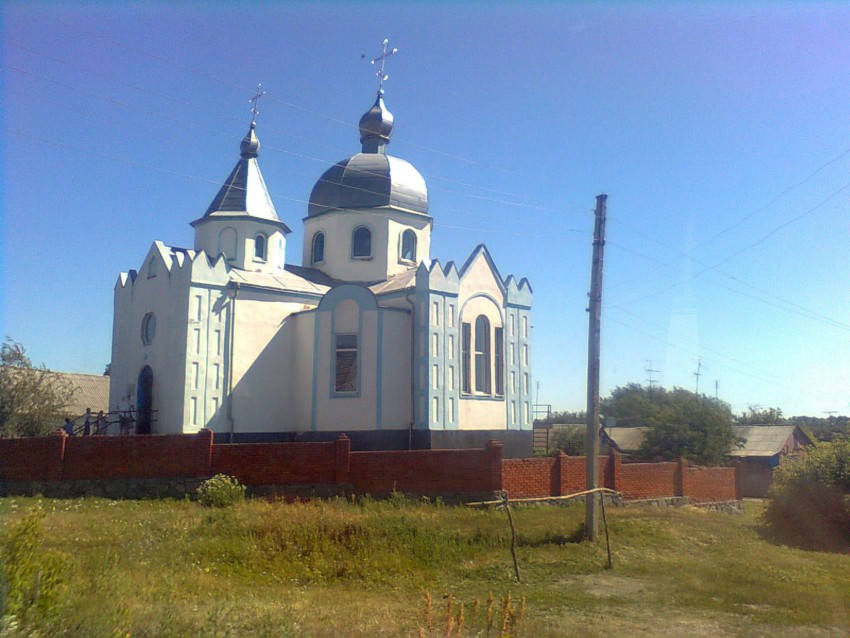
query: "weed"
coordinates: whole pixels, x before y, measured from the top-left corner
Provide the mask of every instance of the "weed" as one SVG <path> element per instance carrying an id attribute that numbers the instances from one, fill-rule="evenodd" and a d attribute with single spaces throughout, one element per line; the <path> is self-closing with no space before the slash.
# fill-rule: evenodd
<path id="1" fill-rule="evenodd" d="M 246 488 L 238 483 L 238 479 L 222 474 L 218 474 L 203 482 L 198 488 L 196 492 L 200 503 L 205 506 L 210 507 L 224 508 L 235 504 L 244 501 Z"/>

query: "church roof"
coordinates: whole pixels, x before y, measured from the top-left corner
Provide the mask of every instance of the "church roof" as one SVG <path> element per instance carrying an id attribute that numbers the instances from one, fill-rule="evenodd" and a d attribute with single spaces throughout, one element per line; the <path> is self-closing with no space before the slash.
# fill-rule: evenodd
<path id="1" fill-rule="evenodd" d="M 252 218 L 272 222 L 276 225 L 282 227 L 284 234 L 291 231 L 278 217 L 259 167 L 257 159 L 261 147 L 255 131 L 255 124 L 253 123 L 240 145 L 240 158 L 201 219 L 192 222 L 192 226 L 212 218 L 233 217 Z"/>
<path id="2" fill-rule="evenodd" d="M 329 278 L 316 276 L 308 272 L 315 269 L 297 268 L 302 272 L 292 272 L 297 269 L 287 265 L 285 270 L 275 274 L 232 269 L 229 274 L 231 281 L 243 285 L 269 289 L 323 295 L 332 287 Z"/>
<path id="3" fill-rule="evenodd" d="M 389 143 L 393 128 L 393 115 L 386 109 L 380 92 L 374 104 L 360 119 L 360 137 L 362 152 L 340 161 L 325 172 L 315 185 L 311 193 L 307 216 L 313 217 L 335 209 L 356 209 L 390 207 L 427 215 L 428 207 L 427 188 L 423 177 L 409 162 L 386 154 L 386 147 Z"/>

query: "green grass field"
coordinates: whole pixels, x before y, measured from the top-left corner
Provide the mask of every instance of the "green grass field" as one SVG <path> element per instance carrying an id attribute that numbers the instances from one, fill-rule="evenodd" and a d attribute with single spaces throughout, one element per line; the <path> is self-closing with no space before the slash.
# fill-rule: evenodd
<path id="1" fill-rule="evenodd" d="M 398 497 L 385 501 L 319 501 L 296 505 L 253 500 L 228 509 L 211 510 L 189 501 L 114 501 L 92 498 L 72 500 L 0 498 L 0 533 L 7 562 L 6 602 L 20 601 L 22 582 L 27 610 L 0 622 L 1 636 L 75 636 L 116 638 L 130 636 L 502 636 L 850 636 L 850 555 L 812 552 L 775 545 L 761 538 L 757 524 L 762 505 L 748 502 L 745 516 L 712 513 L 692 508 L 607 508 L 614 568 L 607 570 L 604 542 L 578 542 L 584 513 L 580 505 L 515 508 L 514 513 L 519 536 L 518 556 L 523 583 L 515 582 L 509 549 L 510 531 L 504 511 L 410 502 Z M 43 536 L 38 547 L 26 547 L 21 520 L 37 506 L 45 513 L 38 525 Z M 33 573 L 43 573 L 35 588 Z"/>

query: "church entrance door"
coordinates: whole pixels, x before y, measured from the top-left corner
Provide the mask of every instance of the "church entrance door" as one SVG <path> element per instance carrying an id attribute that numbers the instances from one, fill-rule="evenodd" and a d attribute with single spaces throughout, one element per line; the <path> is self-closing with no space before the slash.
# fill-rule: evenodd
<path id="1" fill-rule="evenodd" d="M 141 371 L 138 378 L 137 387 L 137 415 L 136 434 L 150 434 L 152 427 L 153 399 L 153 373 L 150 366 L 145 366 Z"/>

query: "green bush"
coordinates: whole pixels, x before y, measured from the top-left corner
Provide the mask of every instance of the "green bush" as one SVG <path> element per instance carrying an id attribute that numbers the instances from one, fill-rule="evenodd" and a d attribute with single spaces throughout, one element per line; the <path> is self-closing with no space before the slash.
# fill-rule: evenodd
<path id="1" fill-rule="evenodd" d="M 769 495 L 772 500 L 764 512 L 763 521 L 770 534 L 780 541 L 815 549 L 838 551 L 850 547 L 850 440 L 842 439 L 827 443 L 821 443 L 800 459 L 788 462 L 775 473 L 774 484 Z"/>
<path id="2" fill-rule="evenodd" d="M 222 474 L 218 474 L 205 481 L 198 487 L 197 492 L 198 500 L 203 506 L 223 508 L 244 501 L 246 488 L 240 484 L 236 478 Z"/>
<path id="3" fill-rule="evenodd" d="M 44 619 L 54 612 L 65 591 L 64 573 L 66 566 L 66 557 L 60 553 L 42 548 L 42 520 L 46 516 L 38 504 L 19 521 L 11 525 L 6 533 L 0 539 L 0 617 L 5 616 L 34 619 Z"/>

